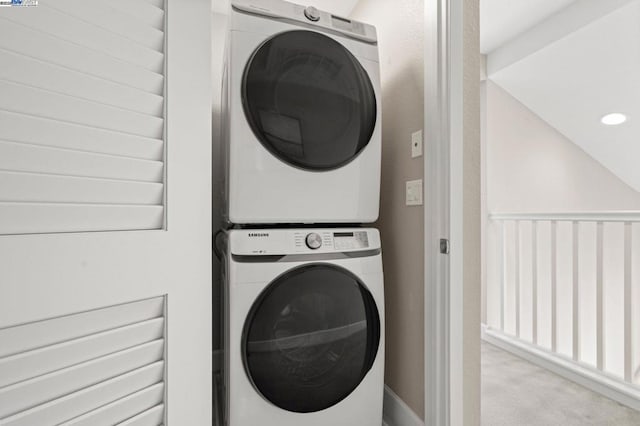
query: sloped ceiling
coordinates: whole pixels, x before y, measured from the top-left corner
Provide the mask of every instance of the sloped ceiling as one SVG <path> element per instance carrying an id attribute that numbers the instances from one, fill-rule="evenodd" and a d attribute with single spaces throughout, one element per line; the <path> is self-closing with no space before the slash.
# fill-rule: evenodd
<path id="1" fill-rule="evenodd" d="M 531 110 L 636 190 L 640 191 L 640 71 L 640 0 L 599 2 L 596 7 L 610 7 L 597 15 L 587 6 L 597 4 L 586 0 L 581 0 L 562 12 L 562 19 L 549 23 L 542 23 L 540 28 L 534 28 L 501 46 L 488 55 L 489 78 L 507 91 Z M 628 121 L 620 126 L 606 126 L 600 122 L 601 117 L 611 112 L 620 112 L 628 115 Z M 552 39 L 544 39 L 553 33 Z"/>
<path id="2" fill-rule="evenodd" d="M 480 45 L 481 53 L 486 54 L 557 12 L 577 0 L 480 0 L 480 26 L 481 36 Z"/>

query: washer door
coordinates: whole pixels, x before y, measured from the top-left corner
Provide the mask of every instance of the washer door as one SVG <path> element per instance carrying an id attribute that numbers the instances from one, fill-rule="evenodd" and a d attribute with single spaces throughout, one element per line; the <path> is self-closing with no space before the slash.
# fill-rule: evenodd
<path id="1" fill-rule="evenodd" d="M 242 345 L 245 369 L 253 385 L 264 398 L 282 409 L 302 413 L 323 410 L 336 404 L 348 396 L 362 381 L 372 366 L 377 354 L 380 337 L 380 321 L 374 298 L 357 277 L 345 269 L 326 264 L 310 264 L 290 271 L 273 281 L 253 304 L 244 327 Z"/>
<path id="2" fill-rule="evenodd" d="M 321 171 L 338 168 L 353 160 L 368 144 L 374 130 L 376 119 L 376 100 L 374 90 L 367 73 L 357 59 L 341 44 L 321 33 L 299 30 L 281 33 L 269 39 L 256 50 L 246 66 L 243 81 L 242 96 L 245 113 L 253 132 L 266 149 L 287 164 L 307 170 Z"/>

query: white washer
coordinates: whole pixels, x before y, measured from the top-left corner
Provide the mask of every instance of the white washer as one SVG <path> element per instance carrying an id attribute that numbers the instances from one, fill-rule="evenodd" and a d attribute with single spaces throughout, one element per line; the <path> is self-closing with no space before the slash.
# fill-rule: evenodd
<path id="1" fill-rule="evenodd" d="M 226 426 L 260 426 L 380 426 L 382 421 L 384 361 L 384 307 L 383 276 L 379 234 L 376 229 L 355 228 L 351 229 L 291 229 L 233 230 L 227 233 L 224 267 L 226 325 L 225 340 Z"/>
<path id="2" fill-rule="evenodd" d="M 376 32 L 372 26 L 281 0 L 234 0 L 232 4 L 226 59 L 223 96 L 223 157 L 225 161 L 225 216 L 228 222 L 239 224 L 295 223 L 371 223 L 378 219 L 379 206 L 381 151 L 380 81 Z"/>

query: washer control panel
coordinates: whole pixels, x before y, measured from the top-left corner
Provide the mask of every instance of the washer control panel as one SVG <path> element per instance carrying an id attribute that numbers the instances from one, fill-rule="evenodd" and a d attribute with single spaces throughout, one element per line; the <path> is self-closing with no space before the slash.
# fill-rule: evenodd
<path id="1" fill-rule="evenodd" d="M 328 251 L 335 252 L 358 250 L 370 248 L 368 232 L 365 230 L 360 231 L 350 230 L 332 230 L 330 231 L 316 232 L 314 231 L 310 232 L 296 231 L 294 234 L 294 240 L 296 251 L 305 251 L 309 249 L 316 251 L 320 249 L 324 252 Z"/>
<path id="2" fill-rule="evenodd" d="M 229 249 L 232 254 L 241 255 L 284 255 L 291 254 L 332 253 L 380 249 L 380 239 L 378 231 L 373 228 L 341 228 L 337 229 L 317 228 L 297 229 L 244 229 L 230 230 L 228 233 Z"/>

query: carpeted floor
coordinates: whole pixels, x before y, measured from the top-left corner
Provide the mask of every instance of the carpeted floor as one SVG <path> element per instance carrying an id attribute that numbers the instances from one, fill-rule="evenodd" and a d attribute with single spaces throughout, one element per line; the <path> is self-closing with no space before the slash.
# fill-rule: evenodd
<path id="1" fill-rule="evenodd" d="M 640 426 L 640 413 L 578 385 L 487 343 L 482 342 L 482 426 L 587 426 L 591 425 L 606 426 Z"/>

